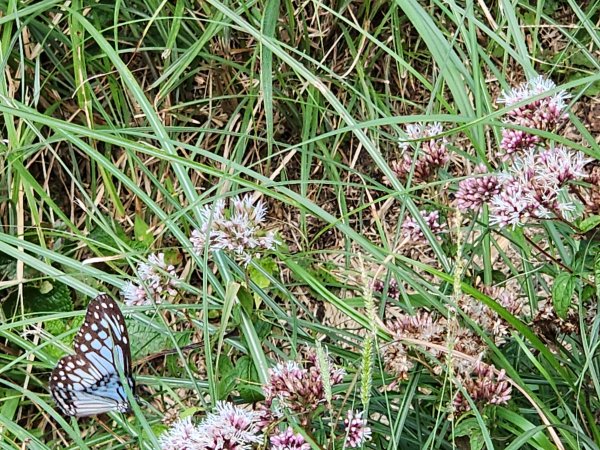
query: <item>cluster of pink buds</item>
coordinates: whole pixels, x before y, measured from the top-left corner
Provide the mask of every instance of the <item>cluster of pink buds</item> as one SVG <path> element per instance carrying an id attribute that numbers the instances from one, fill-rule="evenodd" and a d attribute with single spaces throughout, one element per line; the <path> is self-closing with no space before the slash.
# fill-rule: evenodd
<path id="1" fill-rule="evenodd" d="M 406 131 L 408 140 L 400 143 L 400 148 L 402 152 L 401 159 L 390 161 L 390 166 L 400 180 L 406 180 L 412 171 L 413 177 L 413 181 L 418 183 L 428 181 L 434 176 L 438 169 L 442 167 L 448 163 L 450 156 L 445 139 L 436 137 L 444 131 L 439 123 L 428 125 L 411 124 L 407 126 Z M 409 141 L 421 141 L 420 148 L 414 149 Z"/>
<path id="2" fill-rule="evenodd" d="M 481 362 L 477 362 L 470 375 L 466 374 L 461 375 L 459 381 L 473 402 L 478 405 L 501 404 L 506 404 L 511 398 L 512 388 L 507 380 L 504 370 L 497 373 L 493 365 L 488 365 Z M 458 392 L 453 402 L 454 410 L 460 412 L 471 410 L 470 404 L 462 393 Z"/>

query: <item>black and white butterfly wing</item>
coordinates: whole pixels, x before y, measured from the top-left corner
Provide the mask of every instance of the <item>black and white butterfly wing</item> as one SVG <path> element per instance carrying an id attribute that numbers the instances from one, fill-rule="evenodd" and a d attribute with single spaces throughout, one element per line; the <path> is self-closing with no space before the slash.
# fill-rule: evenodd
<path id="1" fill-rule="evenodd" d="M 99 294 L 88 306 L 85 320 L 74 340 L 75 354 L 63 357 L 52 372 L 49 383 L 52 396 L 65 415 L 81 417 L 114 411 L 127 412 L 130 407 L 125 390 L 121 382 L 119 371 L 123 373 L 133 393 L 135 385 L 132 375 L 129 339 L 123 315 L 115 302 L 104 294 Z"/>

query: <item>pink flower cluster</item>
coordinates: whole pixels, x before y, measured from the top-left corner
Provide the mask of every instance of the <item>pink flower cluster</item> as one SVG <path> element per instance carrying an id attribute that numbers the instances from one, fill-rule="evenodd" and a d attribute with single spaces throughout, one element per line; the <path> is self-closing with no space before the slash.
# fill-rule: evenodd
<path id="1" fill-rule="evenodd" d="M 307 368 L 303 367 L 293 360 L 278 364 L 273 368 L 269 370 L 270 380 L 263 388 L 265 400 L 262 406 L 264 412 L 263 417 L 265 427 L 274 419 L 270 410 L 272 406 L 276 408 L 285 407 L 298 416 L 301 424 L 305 425 L 310 422 L 311 417 L 318 405 L 326 401 L 325 388 L 321 374 L 321 370 L 316 362 L 316 358 L 310 355 Z M 331 368 L 329 376 L 331 386 L 341 383 L 345 372 L 340 369 Z"/>
<path id="2" fill-rule="evenodd" d="M 307 443 L 304 438 L 300 433 L 296 434 L 290 426 L 286 430 L 279 433 L 270 437 L 271 449 L 274 450 L 310 450 L 311 448 L 310 444 Z"/>
<path id="3" fill-rule="evenodd" d="M 456 194 L 457 206 L 461 211 L 476 211 L 484 204 L 489 202 L 493 196 L 500 193 L 500 181 L 496 175 L 487 173 L 487 169 L 485 165 L 480 165 L 475 168 L 474 176 L 461 181 L 459 184 L 459 188 Z"/>
<path id="4" fill-rule="evenodd" d="M 401 314 L 398 318 L 386 322 L 393 338 L 392 342 L 383 347 L 383 358 L 387 370 L 395 375 L 401 380 L 408 379 L 408 374 L 414 366 L 413 358 L 409 353 L 409 348 L 402 340 L 407 339 L 419 340 L 435 344 L 443 344 L 447 333 L 446 318 L 438 317 L 425 310 L 420 310 L 414 315 Z M 425 349 L 429 351 L 434 359 L 443 357 L 443 354 L 435 350 Z"/>
<path id="5" fill-rule="evenodd" d="M 532 150 L 526 151 L 524 156 L 515 157 L 509 171 L 500 175 L 501 183 L 501 190 L 491 198 L 490 223 L 503 227 L 511 226 L 514 228 L 527 222 L 529 218 L 537 219 L 560 218 L 571 222 L 582 211 L 581 203 L 576 196 L 572 195 L 569 182 L 583 179 L 586 175 L 584 168 L 589 161 L 582 152 L 573 152 L 561 146 L 557 146 L 541 151 Z"/>
<path id="6" fill-rule="evenodd" d="M 344 424 L 346 432 L 346 438 L 345 443 L 347 447 L 354 448 L 360 447 L 367 441 L 371 439 L 371 428 L 367 424 L 367 420 L 362 418 L 364 411 L 357 411 L 349 410 L 345 419 Z"/>
<path id="7" fill-rule="evenodd" d="M 427 244 L 427 240 L 420 225 L 411 217 L 407 215 L 401 226 L 401 236 L 405 239 L 412 243 L 419 244 Z M 441 238 L 440 234 L 444 231 L 445 227 L 439 222 L 440 215 L 438 211 L 433 211 L 429 212 L 425 211 L 419 211 L 426 225 L 437 239 L 440 240 Z"/>
<path id="8" fill-rule="evenodd" d="M 566 100 L 571 96 L 565 91 L 561 91 L 553 95 L 538 99 L 517 107 L 508 112 L 504 123 L 545 131 L 554 131 L 569 116 L 565 113 L 566 107 Z M 511 106 L 554 89 L 556 84 L 543 76 L 539 76 L 531 80 L 501 94 L 496 102 L 503 103 L 507 106 Z M 505 127 L 502 132 L 502 140 L 500 146 L 504 153 L 504 158 L 509 158 L 512 154 L 535 148 L 542 143 L 542 137 L 525 131 Z"/>
<path id="9" fill-rule="evenodd" d="M 439 122 L 429 125 L 412 124 L 407 126 L 406 131 L 407 136 L 410 141 L 422 140 L 421 147 L 416 151 L 411 148 L 411 143 L 407 141 L 400 142 L 400 148 L 403 152 L 400 160 L 394 160 L 390 162 L 390 166 L 400 180 L 406 180 L 412 170 L 414 182 L 424 182 L 432 178 L 439 168 L 447 164 L 450 158 L 445 139 L 434 137 L 444 132 Z"/>
<path id="10" fill-rule="evenodd" d="M 495 404 L 504 403 L 510 399 L 511 390 L 503 372 L 496 376 L 494 366 L 483 364 L 481 360 L 489 349 L 485 342 L 469 328 L 464 326 L 455 318 L 448 318 L 420 309 L 414 315 L 402 314 L 386 323 L 394 341 L 381 348 L 386 369 L 400 380 L 406 380 L 418 360 L 429 367 L 434 375 L 440 375 L 445 368 L 448 354 L 444 349 L 450 349 L 471 358 L 456 356 L 451 359 L 453 369 L 457 376 L 457 382 L 464 386 L 471 398 L 481 404 L 491 403 Z M 471 297 L 465 296 L 458 301 L 457 306 L 491 336 L 498 345 L 505 343 L 509 331 L 507 323 L 490 308 Z M 529 312 L 525 299 L 521 299 L 511 293 L 509 289 L 495 287 L 484 290 L 515 316 L 521 316 Z M 460 395 L 454 402 L 458 411 L 466 411 L 468 402 Z M 473 359 L 479 362 L 473 366 Z"/>
<path id="11" fill-rule="evenodd" d="M 177 295 L 177 285 L 178 277 L 174 266 L 166 263 L 164 253 L 150 254 L 147 263 L 141 263 L 137 265 L 138 283 L 131 282 L 127 282 L 121 291 L 121 294 L 124 298 L 124 303 L 130 306 L 140 306 L 153 304 L 158 304 Z"/>
<path id="12" fill-rule="evenodd" d="M 239 261 L 246 265 L 262 251 L 274 249 L 278 243 L 273 231 L 263 232 L 261 228 L 266 219 L 266 206 L 259 200 L 255 205 L 251 196 L 236 197 L 231 200 L 228 208 L 224 199 L 219 199 L 212 205 L 205 205 L 201 212 L 201 225 L 199 229 L 193 230 L 190 239 L 194 252 L 202 258 L 206 249 L 211 252 L 221 250 L 231 253 Z"/>
<path id="13" fill-rule="evenodd" d="M 395 279 L 390 279 L 390 280 L 387 286 L 387 296 L 393 299 L 398 300 L 400 296 L 400 291 L 398 283 Z M 381 280 L 373 280 L 372 288 L 375 293 L 382 294 L 386 291 L 386 287 L 385 283 Z"/>
<path id="14" fill-rule="evenodd" d="M 462 311 L 466 314 L 482 328 L 487 331 L 490 336 L 494 341 L 496 345 L 501 345 L 505 343 L 509 333 L 509 324 L 504 320 L 492 309 L 483 303 L 470 296 L 465 295 L 459 300 L 458 305 Z M 516 317 L 521 317 L 529 313 L 529 308 L 527 299 L 523 297 L 519 298 L 511 290 L 504 288 L 495 287 L 491 288 L 484 288 L 483 292 L 494 299 L 509 312 Z"/>
<path id="15" fill-rule="evenodd" d="M 160 436 L 159 441 L 162 450 L 244 450 L 249 449 L 251 445 L 261 443 L 264 438 L 258 427 L 258 414 L 226 402 L 218 402 L 214 411 L 208 414 L 206 418 L 197 425 L 193 425 L 189 417 L 177 422 L 168 430 Z"/>
<path id="16" fill-rule="evenodd" d="M 464 373 L 459 376 L 459 381 L 474 403 L 478 405 L 501 404 L 506 404 L 511 399 L 512 387 L 506 379 L 506 375 L 504 369 L 497 373 L 495 367 L 478 361 L 475 365 L 471 373 Z M 462 393 L 458 392 L 454 400 L 453 404 L 455 411 L 460 412 L 471 410 L 470 404 Z"/>

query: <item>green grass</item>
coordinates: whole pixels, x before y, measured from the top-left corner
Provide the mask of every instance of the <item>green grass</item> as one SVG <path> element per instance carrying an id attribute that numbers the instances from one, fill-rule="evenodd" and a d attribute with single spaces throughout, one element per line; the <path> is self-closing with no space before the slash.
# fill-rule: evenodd
<path id="1" fill-rule="evenodd" d="M 541 73 L 572 94 L 568 130 L 533 132 L 599 160 L 598 118 L 586 113 L 600 93 L 598 2 L 502 2 L 482 8 L 485 2 L 298 2 L 284 0 L 242 2 L 142 1 L 0 1 L 0 448 L 129 448 L 156 449 L 168 415 L 203 417 L 219 399 L 251 404 L 258 401 L 270 367 L 320 343 L 347 372 L 342 384 L 334 387 L 334 405 L 309 427 L 287 418 L 318 449 L 343 448 L 325 417 L 367 404 L 373 439 L 364 448 L 401 449 L 600 449 L 600 366 L 598 355 L 600 321 L 593 310 L 600 296 L 597 228 L 546 220 L 517 230 L 489 227 L 487 210 L 476 218 L 466 215 L 458 228 L 451 194 L 479 162 L 498 169 L 503 163 L 494 158 L 509 108 L 495 103 L 500 91 Z M 48 377 L 57 360 L 70 349 L 90 297 L 105 291 L 117 298 L 126 281 L 137 279 L 136 266 L 154 252 L 166 252 L 183 277 L 174 300 L 145 308 L 124 308 L 131 337 L 139 399 L 132 414 L 78 420 L 61 418 L 48 392 Z M 396 314 L 428 309 L 450 319 L 462 295 L 470 295 L 511 324 L 509 342 L 498 347 L 482 327 L 456 313 L 490 347 L 485 358 L 513 382 L 512 399 L 505 405 L 479 407 L 462 416 L 448 414 L 452 395 L 461 389 L 445 360 L 442 375 L 431 372 L 431 361 L 422 356 L 405 380 L 395 382 L 380 353 L 392 340 L 388 321 Z M 226 253 L 198 255 L 191 251 L 189 235 L 200 224 L 202 208 L 216 200 L 250 193 L 268 203 L 268 226 L 283 244 L 246 268 Z M 570 305 L 577 331 L 558 334 L 552 342 L 528 319 L 513 316 L 482 288 L 514 280 L 534 311 L 541 299 L 552 299 L 554 280 L 563 275 L 574 281 L 573 296 L 557 299 Z M 391 167 L 407 124 L 441 121 L 453 157 L 450 163 L 425 185 L 413 176 L 400 180 Z M 418 221 L 429 244 L 427 255 L 403 252 L 400 223 L 409 216 Z M 375 278 L 401 283 L 399 298 L 373 297 L 367 284 Z M 439 209 L 448 231 L 439 240 L 418 212 Z M 363 342 L 371 338 L 374 352 L 368 357 Z"/>

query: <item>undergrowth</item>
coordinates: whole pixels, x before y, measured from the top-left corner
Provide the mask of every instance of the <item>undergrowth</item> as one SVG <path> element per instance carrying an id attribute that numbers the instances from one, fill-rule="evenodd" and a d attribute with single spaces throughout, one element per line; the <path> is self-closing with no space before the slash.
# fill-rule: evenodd
<path id="1" fill-rule="evenodd" d="M 262 448 L 285 449 L 600 449 L 600 379 L 598 299 L 600 295 L 600 105 L 600 3 L 583 1 L 417 2 L 177 1 L 0 0 L 0 431 L 1 448 L 59 449 L 237 449 Z M 105 291 L 122 305 L 131 343 L 136 393 L 128 393 L 133 411 L 77 419 L 63 416 L 49 394 L 48 376 L 60 358 L 69 353 L 91 297 Z"/>

